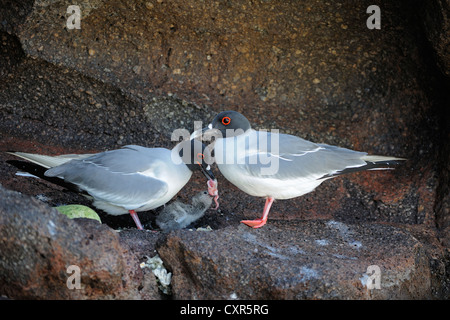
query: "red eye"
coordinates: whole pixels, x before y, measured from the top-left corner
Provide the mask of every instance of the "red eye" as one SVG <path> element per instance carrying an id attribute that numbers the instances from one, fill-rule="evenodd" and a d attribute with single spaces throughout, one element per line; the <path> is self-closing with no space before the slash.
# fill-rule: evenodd
<path id="1" fill-rule="evenodd" d="M 204 154 L 200 153 L 197 154 L 197 159 L 202 160 L 200 159 L 204 159 Z"/>
<path id="2" fill-rule="evenodd" d="M 229 125 L 231 121 L 230 117 L 223 117 L 222 119 L 222 123 L 225 125 Z"/>

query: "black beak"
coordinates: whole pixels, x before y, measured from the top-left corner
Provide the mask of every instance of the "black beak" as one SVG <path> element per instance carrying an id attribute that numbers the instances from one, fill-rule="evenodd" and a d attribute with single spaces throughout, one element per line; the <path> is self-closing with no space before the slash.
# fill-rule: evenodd
<path id="1" fill-rule="evenodd" d="M 204 176 L 209 180 L 215 180 L 215 177 L 209 165 L 205 168 L 203 165 L 199 164 L 200 165 L 200 169 Z"/>

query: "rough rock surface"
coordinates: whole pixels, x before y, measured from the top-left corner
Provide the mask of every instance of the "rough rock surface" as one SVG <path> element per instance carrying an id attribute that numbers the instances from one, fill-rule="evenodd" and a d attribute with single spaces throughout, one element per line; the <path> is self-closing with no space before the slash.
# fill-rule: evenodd
<path id="1" fill-rule="evenodd" d="M 329 188 L 318 192 L 313 199 L 304 197 L 277 209 L 279 213 L 292 215 L 289 209 L 294 205 L 303 208 L 299 218 L 315 215 L 330 217 L 336 214 L 345 219 L 376 220 L 410 223 L 434 223 L 432 215 L 439 176 L 437 160 L 442 100 L 440 93 L 446 85 L 435 74 L 433 62 L 427 57 L 433 52 L 425 43 L 424 32 L 415 21 L 415 11 L 405 3 L 382 3 L 382 30 L 369 30 L 366 26 L 368 1 L 349 2 L 305 2 L 290 1 L 282 3 L 237 1 L 232 3 L 184 1 L 118 1 L 83 1 L 79 3 L 82 15 L 81 29 L 68 30 L 65 24 L 70 15 L 66 11 L 70 1 L 27 1 L 21 5 L 11 2 L 2 15 L 4 30 L 16 36 L 4 35 L 7 55 L 14 57 L 12 71 L 6 71 L 0 95 L 4 120 L 3 129 L 9 136 L 38 137 L 42 144 L 71 146 L 73 150 L 114 148 L 127 143 L 170 146 L 170 134 L 176 128 L 192 129 L 194 120 L 210 121 L 215 112 L 230 108 L 243 111 L 257 128 L 275 128 L 319 142 L 329 143 L 377 154 L 390 154 L 409 158 L 410 162 L 396 173 L 372 175 L 363 175 L 346 177 L 329 182 Z M 333 205 L 324 205 L 323 197 L 333 200 Z"/>
<path id="2" fill-rule="evenodd" d="M 438 58 L 438 64 L 441 70 L 448 76 L 450 76 L 450 36 L 449 38 L 450 30 L 450 1 L 446 0 L 434 0 L 424 3 L 425 7 L 422 13 L 423 21 L 427 37 L 431 43 Z"/>
<path id="3" fill-rule="evenodd" d="M 2 200 L 0 206 L 0 294 L 15 299 L 159 299 L 160 297 L 155 285 L 155 279 L 151 274 L 144 276 L 134 255 L 125 247 L 121 246 L 119 237 L 114 230 L 97 222 L 85 219 L 70 220 L 62 214 L 39 201 L 18 193 L 0 187 L 0 196 Z M 67 283 L 74 284 L 75 280 L 70 276 L 75 275 L 73 270 L 67 269 L 72 266 L 78 267 L 80 278 L 80 288 L 69 288 Z"/>
<path id="4" fill-rule="evenodd" d="M 174 298 L 179 299 L 422 299 L 430 298 L 434 290 L 432 278 L 436 276 L 430 270 L 430 261 L 424 246 L 411 234 L 393 226 L 366 223 L 351 225 L 333 220 L 317 220 L 313 221 L 277 221 L 260 230 L 251 229 L 244 226 L 231 226 L 215 232 L 200 232 L 180 231 L 171 233 L 163 245 L 157 249 L 160 256 L 173 272 L 172 287 Z M 380 288 L 374 289 L 367 288 L 369 266 L 378 266 L 380 273 Z"/>
<path id="5" fill-rule="evenodd" d="M 10 216 L 2 231 L 43 220 L 37 231 L 44 241 L 30 237 L 31 229 L 23 230 L 25 238 L 40 246 L 45 257 L 29 256 L 26 261 L 48 275 L 45 279 L 36 278 L 37 286 L 56 285 L 67 274 L 46 261 L 58 242 L 68 258 L 86 256 L 86 265 L 94 276 L 96 269 L 88 263 L 93 256 L 70 244 L 72 237 L 97 236 L 89 241 L 102 256 L 109 257 L 107 250 L 118 251 L 118 260 L 106 259 L 109 270 L 115 270 L 133 283 L 122 284 L 112 275 L 109 286 L 100 281 L 87 283 L 87 292 L 65 293 L 65 298 L 120 297 L 158 298 L 152 275 L 145 269 L 135 271 L 136 265 L 159 252 L 174 274 L 174 297 L 196 297 L 181 283 L 192 284 L 199 289 L 197 297 L 215 297 L 213 292 L 197 280 L 230 284 L 243 278 L 225 280 L 217 271 L 229 273 L 243 268 L 242 260 L 255 267 L 261 262 L 264 275 L 253 279 L 250 287 L 237 287 L 235 297 L 248 297 L 252 289 L 259 297 L 288 298 L 449 298 L 450 192 L 450 139 L 448 29 L 449 4 L 447 0 L 419 1 L 378 1 L 381 11 L 381 31 L 366 28 L 367 8 L 373 1 L 233 1 L 229 2 L 181 0 L 168 1 L 78 0 L 82 15 L 81 29 L 67 30 L 69 0 L 0 0 L 0 184 L 53 206 L 70 203 L 91 205 L 85 198 L 44 181 L 15 175 L 17 169 L 4 162 L 15 158 L 2 152 L 9 150 L 54 154 L 101 151 L 129 144 L 172 147 L 171 132 L 177 128 L 193 129 L 195 121 L 210 121 L 219 110 L 232 109 L 245 113 L 255 128 L 275 129 L 311 140 L 379 154 L 408 157 L 409 161 L 395 171 L 358 173 L 325 182 L 315 191 L 300 198 L 275 202 L 269 217 L 269 224 L 261 230 L 248 230 L 238 224 L 240 220 L 259 217 L 265 200 L 247 196 L 229 183 L 219 173 L 221 209 L 217 212 L 210 210 L 193 227 L 212 227 L 211 233 L 182 231 L 168 235 L 125 229 L 135 227 L 129 215 L 114 217 L 98 212 L 105 224 L 120 231 L 118 235 L 105 226 L 82 225 L 54 217 L 47 205 L 37 205 L 43 217 L 31 216 L 26 207 L 36 208 L 36 201 L 23 196 L 21 208 L 25 214 Z M 37 290 L 31 279 L 10 270 L 17 256 L 9 248 L 0 290 L 11 297 L 48 298 L 52 293 Z M 370 264 L 369 249 L 380 264 L 386 281 L 380 290 L 367 291 L 357 277 Z M 184 202 L 206 187 L 200 175 L 195 176 L 176 198 Z M 348 246 L 338 232 L 329 226 L 330 220 L 345 226 L 363 246 L 359 251 Z M 68 227 L 73 233 L 61 231 L 54 240 L 44 229 L 49 216 L 59 230 Z M 293 275 L 304 267 L 321 273 L 322 279 L 302 279 Z M 156 211 L 138 214 L 146 228 L 153 228 Z M 300 253 L 286 252 L 288 243 L 309 253 L 309 259 Z M 228 246 L 221 251 L 223 257 L 209 251 L 226 244 L 225 240 L 240 247 Z M 190 254 L 196 259 L 187 259 L 193 266 L 179 264 Z M 220 298 L 234 293 L 217 288 Z M 206 269 L 210 278 L 188 272 L 202 272 Z M 133 256 L 128 267 L 123 260 L 124 256 Z M 332 270 L 334 261 L 345 267 Z M 267 246 L 251 243 L 250 239 L 257 239 Z M 280 269 L 293 277 L 284 279 Z M 1 208 L 9 202 L 0 197 Z M 357 259 L 344 259 L 340 254 Z M 111 288 L 119 288 L 115 296 Z"/>

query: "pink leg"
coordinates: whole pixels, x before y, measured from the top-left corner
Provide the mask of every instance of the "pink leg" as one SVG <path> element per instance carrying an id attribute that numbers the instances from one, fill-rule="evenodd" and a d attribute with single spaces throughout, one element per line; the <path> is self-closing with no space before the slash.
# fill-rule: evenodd
<path id="1" fill-rule="evenodd" d="M 133 210 L 129 210 L 129 212 L 134 221 L 136 225 L 139 230 L 143 230 L 143 227 L 136 212 Z"/>
<path id="2" fill-rule="evenodd" d="M 243 223 L 253 228 L 257 228 L 261 227 L 265 225 L 267 221 L 269 211 L 274 200 L 274 198 L 270 197 L 269 196 L 266 200 L 266 201 L 262 217 L 260 219 L 250 220 L 244 220 L 240 222 Z"/>

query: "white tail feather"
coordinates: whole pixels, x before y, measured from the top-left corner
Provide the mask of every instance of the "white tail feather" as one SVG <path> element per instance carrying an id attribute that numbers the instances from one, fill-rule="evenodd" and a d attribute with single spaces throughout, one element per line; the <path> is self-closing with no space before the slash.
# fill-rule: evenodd
<path id="1" fill-rule="evenodd" d="M 365 161 L 373 162 L 388 161 L 405 161 L 408 160 L 404 158 L 392 157 L 388 156 L 370 155 L 366 155 L 361 158 L 361 159 Z"/>
<path id="2" fill-rule="evenodd" d="M 46 168 L 50 168 L 58 166 L 75 159 L 83 159 L 88 157 L 93 154 L 71 154 L 56 156 L 51 156 L 35 154 L 19 152 L 8 152 L 8 153 L 24 159 L 39 165 Z"/>

